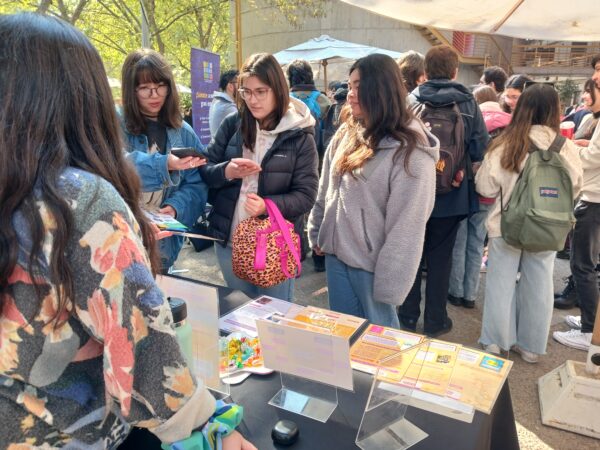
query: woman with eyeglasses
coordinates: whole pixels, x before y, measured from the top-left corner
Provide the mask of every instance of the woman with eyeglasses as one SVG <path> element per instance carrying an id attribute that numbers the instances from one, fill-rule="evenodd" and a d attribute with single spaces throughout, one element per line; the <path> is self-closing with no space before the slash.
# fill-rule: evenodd
<path id="1" fill-rule="evenodd" d="M 128 54 L 122 69 L 122 89 L 123 105 L 122 126 L 125 132 L 127 150 L 129 159 L 133 162 L 142 181 L 142 208 L 167 214 L 187 226 L 192 227 L 204 210 L 207 196 L 207 188 L 197 168 L 205 163 L 206 159 L 190 156 L 180 158 L 171 153 L 172 148 L 193 148 L 200 154 L 204 149 L 193 129 L 182 120 L 178 94 L 172 72 L 169 64 L 161 54 L 149 49 L 141 49 Z M 166 273 L 176 260 L 183 243 L 183 238 L 178 235 L 159 240 L 161 258 L 162 272 Z"/>
<path id="2" fill-rule="evenodd" d="M 284 73 L 275 58 L 269 54 L 254 54 L 247 59 L 241 69 L 238 77 L 240 112 L 229 116 L 224 120 L 207 149 L 209 163 L 199 169 L 211 190 L 211 202 L 213 209 L 209 217 L 210 228 L 215 237 L 222 239 L 221 245 L 215 245 L 215 250 L 224 279 L 229 287 L 241 290 L 252 297 L 264 294 L 289 301 L 293 300 L 294 278 L 289 279 L 271 288 L 260 288 L 236 277 L 232 270 L 232 256 L 231 239 L 238 224 L 246 218 L 264 215 L 266 211 L 264 198 L 272 200 L 287 220 L 295 224 L 296 232 L 303 233 L 303 216 L 313 207 L 318 187 L 318 159 L 314 137 L 314 120 L 307 106 L 301 101 L 290 97 Z"/>
<path id="3" fill-rule="evenodd" d="M 518 101 L 527 84 L 528 83 L 534 81 L 529 76 L 522 74 L 513 74 L 508 80 L 504 91 L 501 96 L 501 105 L 504 111 L 511 114 L 514 112 Z"/>

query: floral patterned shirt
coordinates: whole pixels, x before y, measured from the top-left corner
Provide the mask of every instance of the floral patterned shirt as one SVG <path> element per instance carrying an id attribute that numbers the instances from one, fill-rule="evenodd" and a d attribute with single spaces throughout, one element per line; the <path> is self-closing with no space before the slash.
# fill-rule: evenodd
<path id="1" fill-rule="evenodd" d="M 214 400 L 191 374 L 182 355 L 172 327 L 172 318 L 168 304 L 154 282 L 140 235 L 139 227 L 128 207 L 113 187 L 103 179 L 77 169 L 66 169 L 60 180 L 60 191 L 71 206 L 74 217 L 74 230 L 67 247 L 74 284 L 73 308 L 64 325 L 58 328 L 47 322 L 56 309 L 56 286 L 49 283 L 48 268 L 56 223 L 43 201 L 37 203 L 46 231 L 39 273 L 32 278 L 27 271 L 30 240 L 27 223 L 19 211 L 12 219 L 19 242 L 18 260 L 2 302 L 3 308 L 0 317 L 0 415 L 3 423 L 0 429 L 0 449 L 56 448 L 115 449 L 124 439 L 133 425 L 151 428 L 161 439 L 174 440 L 188 436 L 191 429 L 205 422 L 214 410 Z M 41 308 L 36 299 L 35 284 L 42 293 Z"/>

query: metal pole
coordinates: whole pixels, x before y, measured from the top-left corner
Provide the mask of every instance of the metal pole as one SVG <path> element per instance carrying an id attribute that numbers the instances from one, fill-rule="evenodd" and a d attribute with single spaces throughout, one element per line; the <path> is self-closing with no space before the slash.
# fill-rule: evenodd
<path id="1" fill-rule="evenodd" d="M 141 12 L 141 19 L 142 41 L 142 48 L 151 48 L 148 22 L 143 0 L 139 0 Z"/>
<path id="2" fill-rule="evenodd" d="M 242 35 L 241 4 L 241 0 L 235 0 L 235 22 L 236 50 L 236 60 L 237 68 L 240 69 L 243 63 L 242 58 Z"/>

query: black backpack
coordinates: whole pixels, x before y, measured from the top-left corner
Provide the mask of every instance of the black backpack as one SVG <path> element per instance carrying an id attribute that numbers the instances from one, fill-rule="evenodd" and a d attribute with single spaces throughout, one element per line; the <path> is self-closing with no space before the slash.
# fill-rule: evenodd
<path id="1" fill-rule="evenodd" d="M 416 104 L 413 109 L 414 113 L 440 142 L 440 158 L 436 165 L 436 195 L 447 193 L 460 186 L 462 179 L 456 175 L 461 171 L 465 174 L 467 156 L 465 151 L 464 138 L 464 124 L 461 113 L 456 103 L 441 105 L 435 105 L 428 102 Z"/>

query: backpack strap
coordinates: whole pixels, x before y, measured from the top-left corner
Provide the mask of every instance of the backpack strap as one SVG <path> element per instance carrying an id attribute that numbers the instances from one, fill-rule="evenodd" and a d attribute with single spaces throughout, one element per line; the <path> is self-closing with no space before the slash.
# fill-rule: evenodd
<path id="1" fill-rule="evenodd" d="M 556 153 L 559 153 L 563 146 L 566 141 L 566 137 L 562 136 L 561 134 L 557 133 L 557 135 L 548 149 L 548 151 L 552 151 Z"/>
<path id="2" fill-rule="evenodd" d="M 547 150 L 555 152 L 555 153 L 559 153 L 563 146 L 566 140 L 566 138 L 560 134 L 557 134 L 556 136 L 550 145 Z M 528 153 L 533 153 L 540 150 L 532 141 L 531 144 L 529 151 L 528 149 Z"/>

